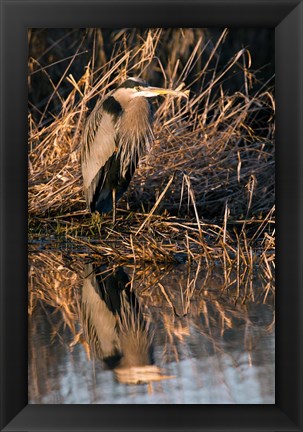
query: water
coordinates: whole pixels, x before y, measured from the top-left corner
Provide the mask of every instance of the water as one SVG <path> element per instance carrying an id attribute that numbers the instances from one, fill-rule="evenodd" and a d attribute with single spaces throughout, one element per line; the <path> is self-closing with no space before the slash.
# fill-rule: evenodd
<path id="1" fill-rule="evenodd" d="M 210 273 L 201 266 L 160 267 L 153 265 L 143 268 L 113 266 L 109 268 L 94 262 L 88 262 L 90 257 L 79 255 L 70 256 L 53 252 L 36 253 L 30 257 L 29 286 L 29 404 L 129 404 L 270 404 L 274 403 L 275 369 L 274 300 L 273 289 L 264 286 L 258 276 L 244 278 L 240 287 L 232 281 L 237 279 L 231 274 L 227 280 L 221 268 L 216 268 Z"/>

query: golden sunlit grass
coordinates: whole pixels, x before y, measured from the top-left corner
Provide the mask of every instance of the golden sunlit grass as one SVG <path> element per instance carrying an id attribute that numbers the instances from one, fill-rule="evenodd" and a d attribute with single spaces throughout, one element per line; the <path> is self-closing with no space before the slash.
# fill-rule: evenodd
<path id="1" fill-rule="evenodd" d="M 251 58 L 248 50 L 242 49 L 233 56 L 225 66 L 218 67 L 221 49 L 227 36 L 225 30 L 211 48 L 204 32 L 198 29 L 171 30 L 155 29 L 147 31 L 136 39 L 136 33 L 122 30 L 114 35 L 112 55 L 107 58 L 103 45 L 102 32 L 96 29 L 88 32 L 84 38 L 94 36 L 95 52 L 99 55 L 93 57 L 78 80 L 66 68 L 58 84 L 50 82 L 53 89 L 45 108 L 37 115 L 38 107 L 31 107 L 29 113 L 29 235 L 33 239 L 53 234 L 81 244 L 101 256 L 123 262 L 154 261 L 171 262 L 183 260 L 199 261 L 201 255 L 209 267 L 219 260 L 226 270 L 243 266 L 251 268 L 262 265 L 271 279 L 274 269 L 274 223 L 275 219 L 274 192 L 274 99 L 267 83 L 256 92 L 251 92 L 251 87 L 256 79 L 251 70 Z M 188 100 L 167 97 L 156 103 L 154 130 L 155 142 L 151 150 L 141 162 L 126 194 L 119 202 L 118 220 L 115 228 L 111 224 L 111 214 L 95 219 L 87 212 L 83 198 L 79 156 L 82 129 L 88 113 L 88 107 L 96 96 L 101 97 L 127 76 L 140 76 L 154 84 L 153 80 L 160 75 L 162 85 L 173 88 L 181 88 L 191 91 Z M 225 83 L 236 70 L 242 75 L 243 87 L 231 93 Z M 29 58 L 29 86 L 31 90 L 31 76 L 40 68 L 46 76 L 47 69 L 40 66 L 33 58 Z M 169 48 L 167 61 L 160 58 L 166 43 Z M 81 44 L 69 62 L 69 66 L 77 61 Z M 50 110 L 51 103 L 56 98 L 60 109 Z M 66 93 L 59 90 L 69 82 Z M 90 242 L 97 237 L 98 244 Z"/>
<path id="2" fill-rule="evenodd" d="M 213 70 L 211 79 L 204 84 L 208 62 L 193 80 L 200 83 L 200 92 L 191 92 L 188 101 L 166 97 L 161 100 L 155 115 L 155 143 L 151 151 L 141 163 L 128 194 L 129 204 L 138 207 L 141 203 L 148 208 L 174 173 L 174 179 L 164 205 L 168 211 L 179 210 L 184 214 L 194 198 L 197 208 L 203 208 L 203 213 L 222 217 L 226 204 L 232 216 L 237 218 L 268 211 L 273 206 L 274 168 L 273 130 L 274 100 L 267 87 L 250 97 L 248 84 L 253 78 L 249 69 L 249 53 L 243 49 L 234 56 L 222 71 Z M 157 52 L 161 30 L 148 31 L 141 44 L 132 49 L 124 48 L 94 73 L 89 65 L 78 82 L 66 72 L 62 79 L 73 84 L 73 88 L 64 99 L 60 96 L 62 107 L 59 113 L 52 115 L 52 121 L 44 125 L 42 116 L 37 123 L 30 110 L 29 117 L 29 211 L 31 215 L 60 214 L 85 208 L 81 190 L 79 154 L 80 140 L 83 124 L 87 115 L 87 106 L 90 100 L 97 95 L 101 98 L 114 85 L 128 76 L 152 76 L 153 60 Z M 188 74 L 203 53 L 205 46 L 201 37 L 197 42 L 183 69 L 181 76 L 175 74 L 178 63 L 176 52 L 171 53 L 166 65 L 162 65 L 164 85 L 177 88 L 188 79 Z M 242 64 L 245 88 L 230 95 L 219 85 L 236 64 Z M 258 136 L 258 116 L 267 114 L 268 121 L 263 125 L 262 136 Z M 225 31 L 209 55 L 209 61 L 218 55 L 217 51 L 226 35 Z M 59 85 L 53 91 L 59 95 Z M 190 91 L 193 81 L 186 86 Z"/>

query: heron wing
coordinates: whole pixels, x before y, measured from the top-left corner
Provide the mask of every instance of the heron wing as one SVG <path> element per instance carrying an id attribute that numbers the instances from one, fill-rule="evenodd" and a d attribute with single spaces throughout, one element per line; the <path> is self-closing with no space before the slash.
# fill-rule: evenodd
<path id="1" fill-rule="evenodd" d="M 82 161 L 82 170 L 84 189 L 84 194 L 88 205 L 90 208 L 96 189 L 102 180 L 101 176 L 104 176 L 104 170 L 102 170 L 106 163 L 115 152 L 116 150 L 116 131 L 115 126 L 117 121 L 113 116 L 102 109 L 102 102 L 97 104 L 88 119 L 85 127 L 83 136 L 82 153 L 81 157 Z"/>

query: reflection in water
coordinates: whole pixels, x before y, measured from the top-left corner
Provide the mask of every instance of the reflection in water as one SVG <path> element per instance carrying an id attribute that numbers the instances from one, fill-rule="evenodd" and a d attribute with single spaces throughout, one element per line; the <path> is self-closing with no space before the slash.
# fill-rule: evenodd
<path id="1" fill-rule="evenodd" d="M 130 279 L 121 266 L 114 269 L 107 269 L 106 266 L 94 268 L 92 264 L 86 264 L 85 269 L 85 276 L 83 285 L 81 305 L 81 320 L 85 337 L 88 341 L 90 350 L 96 358 L 100 359 L 110 368 L 114 369 L 118 380 L 123 383 L 136 384 L 161 379 L 161 369 L 155 366 L 151 366 L 153 362 L 151 345 L 152 335 L 148 323 L 144 318 L 138 301 L 135 294 L 130 288 Z"/>
<path id="2" fill-rule="evenodd" d="M 228 277 L 218 268 L 209 273 L 197 266 L 182 265 L 169 268 L 152 266 L 144 268 L 124 267 L 107 268 L 94 263 L 84 264 L 80 258 L 67 259 L 58 253 L 50 252 L 32 255 L 30 262 L 29 286 L 29 403 L 235 403 L 274 403 L 274 290 L 257 278 L 243 279 L 240 289 L 233 274 Z"/>

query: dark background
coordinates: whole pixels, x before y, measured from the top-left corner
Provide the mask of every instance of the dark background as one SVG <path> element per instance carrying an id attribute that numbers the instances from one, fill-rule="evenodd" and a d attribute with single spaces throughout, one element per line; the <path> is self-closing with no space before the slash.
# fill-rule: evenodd
<path id="1" fill-rule="evenodd" d="M 37 118 L 39 114 L 37 109 L 43 111 L 53 90 L 51 82 L 56 86 L 60 81 L 66 70 L 73 75 L 77 82 L 84 73 L 85 68 L 93 57 L 96 71 L 110 59 L 114 51 L 118 50 L 124 39 L 127 38 L 129 47 L 134 48 L 148 29 L 144 28 L 131 29 L 71 28 L 33 28 L 28 30 L 29 58 L 29 96 L 30 108 L 35 107 L 33 113 Z M 240 49 L 245 48 L 249 50 L 252 62 L 251 69 L 255 74 L 253 82 L 253 91 L 257 91 L 267 81 L 273 86 L 275 55 L 274 28 L 229 28 L 227 36 L 209 67 L 209 72 L 216 66 L 220 71 Z M 191 83 L 196 73 L 203 67 L 224 28 L 214 28 L 200 29 L 196 28 L 184 29 L 184 38 L 188 38 L 185 45 L 179 37 L 179 29 L 171 29 L 163 30 L 160 44 L 162 50 L 156 50 L 161 62 L 165 65 L 175 43 L 180 45 L 179 51 L 180 61 L 179 68 L 181 72 L 199 37 L 203 37 L 206 45 L 205 50 L 199 61 L 187 78 L 187 84 Z M 235 67 L 223 82 L 223 88 L 231 93 L 243 88 L 243 72 Z M 149 79 L 152 85 L 163 85 L 163 79 L 161 71 L 156 71 L 151 67 L 149 71 Z M 63 96 L 72 90 L 72 85 L 65 80 L 60 84 L 59 91 Z M 50 111 L 58 112 L 60 108 L 60 100 L 55 96 L 49 107 Z M 200 91 L 199 82 L 191 87 L 191 92 Z M 76 60 L 71 62 L 72 57 L 78 52 Z"/>

